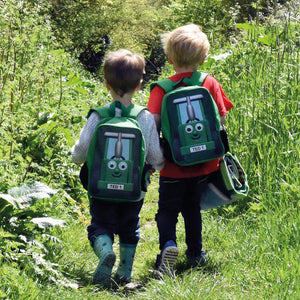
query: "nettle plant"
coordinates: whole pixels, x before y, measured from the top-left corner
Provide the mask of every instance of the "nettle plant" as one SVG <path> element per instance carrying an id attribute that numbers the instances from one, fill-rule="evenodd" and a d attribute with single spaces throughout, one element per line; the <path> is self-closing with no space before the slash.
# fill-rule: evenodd
<path id="1" fill-rule="evenodd" d="M 76 287 L 76 284 L 72 283 L 64 276 L 57 263 L 55 262 L 60 255 L 63 248 L 63 243 L 56 235 L 66 223 L 65 219 L 60 219 L 49 217 L 53 212 L 54 202 L 56 209 L 59 203 L 58 198 L 64 197 L 62 191 L 54 190 L 42 183 L 38 182 L 24 185 L 10 189 L 7 194 L 0 194 L 0 260 L 2 264 L 16 264 L 30 276 L 40 281 L 45 281 L 66 286 Z M 79 211 L 75 201 L 69 201 L 69 204 L 73 211 Z"/>

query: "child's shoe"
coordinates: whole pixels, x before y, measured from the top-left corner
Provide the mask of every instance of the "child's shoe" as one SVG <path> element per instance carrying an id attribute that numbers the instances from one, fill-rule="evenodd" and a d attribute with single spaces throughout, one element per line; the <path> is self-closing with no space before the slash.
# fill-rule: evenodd
<path id="1" fill-rule="evenodd" d="M 200 255 L 195 257 L 190 257 L 192 256 L 187 255 L 188 260 L 190 263 L 192 268 L 198 267 L 199 266 L 203 266 L 207 264 L 207 260 L 205 256 L 206 256 L 206 252 L 205 250 L 201 250 L 201 254 Z"/>
<path id="2" fill-rule="evenodd" d="M 112 269 L 114 265 L 116 258 L 116 256 L 113 250 L 112 245 L 112 241 L 109 236 L 105 235 L 101 235 L 96 238 L 96 239 L 93 246 L 95 253 L 99 258 L 99 263 L 94 273 L 93 278 L 93 284 L 99 284 L 106 288 L 110 287 L 111 281 L 111 277 Z"/>
<path id="3" fill-rule="evenodd" d="M 174 270 L 173 268 L 175 263 L 178 256 L 178 249 L 176 244 L 174 241 L 170 240 L 171 241 L 166 242 L 161 252 L 161 254 L 157 255 L 156 263 L 156 267 L 159 273 L 164 274 L 169 274 L 174 275 Z"/>

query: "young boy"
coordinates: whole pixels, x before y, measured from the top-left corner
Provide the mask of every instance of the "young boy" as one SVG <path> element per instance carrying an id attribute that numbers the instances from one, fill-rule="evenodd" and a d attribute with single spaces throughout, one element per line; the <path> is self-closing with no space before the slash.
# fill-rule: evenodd
<path id="1" fill-rule="evenodd" d="M 200 208 L 200 197 L 210 177 L 219 167 L 219 159 L 215 159 L 207 162 L 191 166 L 181 166 L 177 165 L 173 162 L 166 160 L 164 167 L 160 172 L 159 203 L 156 219 L 159 235 L 159 241 L 161 253 L 157 256 L 156 265 L 157 269 L 162 273 L 173 272 L 173 267 L 178 255 L 178 250 L 176 242 L 176 225 L 179 213 L 181 213 L 184 219 L 187 246 L 186 255 L 188 259 L 193 267 L 206 263 L 205 251 L 202 248 L 202 222 Z M 185 77 L 190 78 L 207 57 L 210 45 L 206 35 L 202 31 L 200 27 L 193 24 L 180 27 L 162 36 L 162 43 L 169 62 L 173 67 L 175 71 L 175 75 L 169 77 L 172 81 L 176 82 Z M 221 123 L 225 125 L 225 116 L 227 112 L 233 105 L 224 93 L 219 83 L 212 76 L 207 76 L 202 85 L 204 87 L 208 89 L 216 103 L 221 117 Z M 148 108 L 153 115 L 157 126 L 158 132 L 161 130 L 161 114 L 162 100 L 165 94 L 164 90 L 160 86 L 155 85 L 150 94 Z"/>
<path id="2" fill-rule="evenodd" d="M 137 244 L 140 236 L 139 223 L 140 218 L 139 215 L 143 202 L 145 191 L 138 202 L 110 202 L 92 198 L 90 206 L 91 219 L 91 223 L 88 227 L 88 237 L 93 248 L 100 260 L 93 277 L 93 283 L 102 285 L 105 288 L 110 286 L 112 269 L 116 260 L 116 256 L 113 250 L 114 234 L 119 235 L 120 247 L 120 263 L 116 272 L 115 281 L 120 284 L 124 284 L 130 282 L 132 277 L 132 267 Z M 144 58 L 127 50 L 122 49 L 115 52 L 111 52 L 106 58 L 104 64 L 104 81 L 112 97 L 113 101 L 118 101 L 126 107 L 133 106 L 132 99 L 135 92 L 141 87 L 145 64 Z M 140 126 L 145 140 L 146 161 L 155 169 L 159 170 L 163 167 L 164 161 L 163 155 L 159 145 L 159 139 L 153 117 L 148 110 L 143 110 L 136 119 Z M 89 146 L 96 126 L 100 120 L 100 115 L 96 112 L 92 112 L 81 132 L 79 139 L 71 149 L 72 158 L 75 163 L 83 163 L 86 159 Z"/>

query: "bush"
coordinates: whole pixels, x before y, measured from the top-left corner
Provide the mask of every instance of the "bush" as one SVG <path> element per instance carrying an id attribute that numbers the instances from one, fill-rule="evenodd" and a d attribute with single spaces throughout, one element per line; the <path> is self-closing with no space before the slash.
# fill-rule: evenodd
<path id="1" fill-rule="evenodd" d="M 133 1 L 114 1 L 104 0 L 88 1 L 81 0 L 77 1 L 71 0 L 65 1 L 51 1 L 51 14 L 57 37 L 64 48 L 73 53 L 78 57 L 81 57 L 81 61 L 85 64 L 87 63 L 90 70 L 97 71 L 101 65 L 104 55 L 107 50 L 115 50 L 120 48 L 124 48 L 136 52 L 140 52 L 147 56 L 148 51 L 151 51 L 156 44 L 157 34 L 163 27 L 163 21 L 169 13 L 164 5 L 164 1 L 141 0 Z M 95 64 L 93 67 L 91 63 Z"/>

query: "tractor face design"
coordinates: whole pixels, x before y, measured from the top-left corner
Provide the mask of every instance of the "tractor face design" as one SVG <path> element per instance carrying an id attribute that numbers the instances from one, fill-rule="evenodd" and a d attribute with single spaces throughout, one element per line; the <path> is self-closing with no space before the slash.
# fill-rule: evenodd
<path id="1" fill-rule="evenodd" d="M 105 157 L 102 164 L 102 176 L 101 180 L 106 183 L 107 188 L 110 189 L 127 190 L 131 184 L 130 180 L 132 179 L 133 165 L 131 154 L 132 140 L 135 136 L 134 134 L 130 134 L 110 132 L 105 132 L 106 142 L 106 152 Z"/>
<path id="2" fill-rule="evenodd" d="M 193 152 L 202 151 L 206 149 L 205 143 L 208 142 L 207 129 L 206 131 L 207 121 L 203 117 L 203 110 L 200 101 L 202 95 L 195 95 L 195 96 L 179 98 L 174 100 L 174 104 L 176 104 L 180 122 L 178 125 L 178 129 L 182 147 L 188 147 L 192 153 Z"/>
<path id="3" fill-rule="evenodd" d="M 224 153 L 224 147 L 221 139 L 220 130 L 220 114 L 216 103 L 207 89 L 203 87 L 195 86 L 180 86 L 173 90 L 167 92 L 163 99 L 161 112 L 162 132 L 168 143 L 172 157 L 175 163 L 181 166 L 189 166 L 220 158 Z"/>

